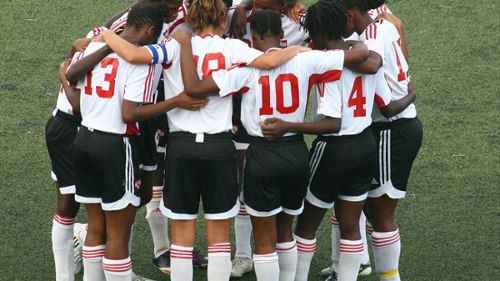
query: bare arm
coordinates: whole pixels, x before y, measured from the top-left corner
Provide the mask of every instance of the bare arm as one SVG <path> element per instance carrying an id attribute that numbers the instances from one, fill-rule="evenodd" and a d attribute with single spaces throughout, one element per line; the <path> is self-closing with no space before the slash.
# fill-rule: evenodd
<path id="1" fill-rule="evenodd" d="M 366 45 L 361 42 L 355 41 L 351 41 L 352 47 L 350 50 L 345 50 L 344 53 L 344 66 L 348 67 L 355 66 L 366 61 L 370 54 L 370 53 Z"/>
<path id="2" fill-rule="evenodd" d="M 185 91 L 189 96 L 196 97 L 201 97 L 206 95 L 210 93 L 215 93 L 219 91 L 218 87 L 211 75 L 201 81 L 198 75 L 193 57 L 192 49 L 191 40 L 190 38 L 179 38 L 177 39 L 181 46 L 180 58 L 182 75 Z"/>
<path id="3" fill-rule="evenodd" d="M 87 38 L 79 38 L 81 39 L 77 39 L 72 43 L 71 48 L 68 54 L 68 59 L 71 59 L 77 51 L 78 52 L 83 52 L 91 42 L 91 39 Z"/>
<path id="4" fill-rule="evenodd" d="M 389 118 L 393 116 L 398 114 L 407 108 L 410 104 L 414 102 L 416 98 L 416 90 L 414 86 L 413 82 L 409 82 L 408 87 L 408 94 L 403 98 L 399 100 L 392 101 L 386 106 L 382 108 L 380 108 L 381 113 L 387 118 Z"/>
<path id="5" fill-rule="evenodd" d="M 351 66 L 347 67 L 354 71 L 361 73 L 369 74 L 373 74 L 377 73 L 380 68 L 381 66 L 382 68 L 382 57 L 377 53 L 373 51 L 369 51 L 369 55 L 367 59 L 361 63 L 358 64 L 353 66 Z"/>
<path id="6" fill-rule="evenodd" d="M 289 132 L 309 134 L 318 134 L 335 133 L 339 131 L 341 126 L 341 119 L 337 118 L 325 117 L 323 119 L 311 122 L 300 123 L 288 122 L 278 118 L 269 118 L 264 121 L 261 125 L 261 130 L 263 134 L 266 139 L 271 140 L 278 138 Z"/>
<path id="7" fill-rule="evenodd" d="M 229 29 L 230 34 L 234 37 L 241 38 L 245 35 L 246 31 L 247 18 L 246 17 L 246 11 L 251 10 L 253 6 L 254 1 L 252 0 L 244 0 L 237 6 L 236 6 L 232 17 L 231 22 Z"/>
<path id="8" fill-rule="evenodd" d="M 66 79 L 65 73 L 70 63 L 70 60 L 67 60 L 60 64 L 58 75 L 59 77 L 59 81 L 60 81 L 67 98 L 74 110 L 80 112 L 80 92 L 79 90 L 75 88 L 70 86 L 68 81 Z"/>
<path id="9" fill-rule="evenodd" d="M 190 110 L 197 110 L 207 104 L 208 100 L 201 98 L 192 98 L 188 96 L 183 92 L 167 100 L 154 104 L 142 105 L 139 103 L 126 100 L 123 101 L 122 112 L 122 118 L 125 123 L 135 122 L 145 120 L 151 119 L 161 115 L 175 108 L 182 108 Z"/>
<path id="10" fill-rule="evenodd" d="M 134 64 L 150 64 L 152 60 L 152 56 L 146 47 L 139 47 L 133 44 L 121 37 L 117 35 L 112 31 L 106 30 L 101 33 L 97 38 L 99 40 L 101 39 L 105 41 L 109 47 L 117 54 L 128 62 Z"/>
<path id="11" fill-rule="evenodd" d="M 284 64 L 294 57 L 297 53 L 304 52 L 312 50 L 308 47 L 296 46 L 291 46 L 284 49 L 277 51 L 267 53 L 260 56 L 253 61 L 249 66 L 261 69 L 265 69 L 267 70 L 271 69 L 276 68 Z"/>
<path id="12" fill-rule="evenodd" d="M 97 64 L 108 55 L 113 52 L 111 50 L 108 46 L 104 46 L 90 55 L 84 57 L 70 66 L 66 73 L 66 79 L 71 83 L 75 83 L 86 75 L 86 74 L 93 69 L 96 64 Z"/>

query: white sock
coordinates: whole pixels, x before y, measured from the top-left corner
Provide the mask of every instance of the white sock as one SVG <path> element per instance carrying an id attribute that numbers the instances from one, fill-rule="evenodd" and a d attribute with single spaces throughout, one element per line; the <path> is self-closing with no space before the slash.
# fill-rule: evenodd
<path id="1" fill-rule="evenodd" d="M 251 238 L 252 228 L 251 221 L 250 217 L 246 211 L 245 205 L 242 203 L 238 214 L 235 218 L 235 235 L 236 249 L 235 256 L 241 256 L 250 258 L 252 257 Z"/>
<path id="2" fill-rule="evenodd" d="M 338 281 L 348 281 L 357 280 L 358 275 L 362 257 L 363 253 L 363 244 L 362 240 L 354 240 L 340 239 L 340 253 L 339 264 L 337 273 L 339 273 L 337 277 Z"/>
<path id="3" fill-rule="evenodd" d="M 230 243 L 220 243 L 216 244 L 212 244 L 208 245 L 208 260 L 207 277 L 209 281 L 229 280 L 231 271 L 231 250 Z"/>
<path id="4" fill-rule="evenodd" d="M 132 262 L 129 255 L 127 258 L 119 260 L 114 260 L 103 258 L 102 263 L 102 267 L 105 273 L 106 281 L 132 281 Z"/>
<path id="5" fill-rule="evenodd" d="M 178 246 L 172 243 L 171 248 L 170 256 L 171 260 L 171 276 L 170 274 L 171 281 L 193 281 L 193 267 L 192 263 L 193 257 L 193 247 L 188 247 Z"/>
<path id="6" fill-rule="evenodd" d="M 297 244 L 295 240 L 289 242 L 277 243 L 276 247 L 276 251 L 278 255 L 279 259 L 279 281 L 287 281 L 294 280 L 296 272 L 298 255 L 297 250 Z"/>
<path id="7" fill-rule="evenodd" d="M 336 273 L 337 271 L 338 273 L 338 268 L 340 253 L 340 231 L 339 224 L 336 217 L 334 213 L 332 213 L 330 223 L 331 221 L 331 243 L 332 251 L 331 255 L 332 261 L 332 267 Z"/>
<path id="8" fill-rule="evenodd" d="M 276 252 L 262 255 L 253 254 L 253 258 L 255 273 L 258 281 L 275 281 L 279 279 L 279 267 L 278 256 Z"/>
<path id="9" fill-rule="evenodd" d="M 308 281 L 308 276 L 309 270 L 312 259 L 316 250 L 316 238 L 312 239 L 308 239 L 302 238 L 296 235 L 293 236 L 297 242 L 298 259 L 297 260 L 297 268 L 295 277 L 295 281 Z"/>
<path id="10" fill-rule="evenodd" d="M 153 199 L 146 205 L 147 211 L 146 218 L 149 224 L 153 241 L 154 247 L 154 253 L 155 257 L 157 257 L 168 251 L 170 248 L 170 243 L 168 233 L 168 219 L 161 212 L 159 208 L 160 202 L 156 200 L 155 196 L 155 191 L 158 187 L 154 186 L 153 189 Z"/>
<path id="11" fill-rule="evenodd" d="M 361 260 L 361 264 L 369 264 L 370 262 L 369 254 L 368 249 L 367 239 L 366 230 L 366 225 L 367 221 L 366 217 L 362 211 L 360 218 L 359 227 L 361 238 L 361 239 L 363 242 L 363 255 Z"/>
<path id="12" fill-rule="evenodd" d="M 370 239 L 373 232 L 373 227 L 371 223 L 367 220 L 366 223 L 366 231 L 368 235 L 369 238 L 370 236 Z"/>
<path id="13" fill-rule="evenodd" d="M 52 248 L 54 257 L 56 276 L 56 281 L 74 281 L 74 261 L 73 252 L 74 248 L 73 237 L 73 226 L 76 218 L 66 217 L 62 217 L 54 213 L 51 237 L 52 239 Z"/>
<path id="14" fill-rule="evenodd" d="M 104 272 L 102 266 L 102 262 L 104 255 L 105 250 L 107 245 L 91 246 L 85 246 L 85 244 L 82 248 L 82 256 L 83 260 L 84 272 L 83 281 L 105 281 L 105 277 Z"/>
<path id="15" fill-rule="evenodd" d="M 391 232 L 378 232 L 374 231 L 372 234 L 372 243 L 375 260 L 376 269 L 380 276 L 380 280 L 387 281 L 399 281 L 400 279 L 398 270 L 400 251 L 401 253 L 401 244 L 399 230 L 396 230 Z"/>

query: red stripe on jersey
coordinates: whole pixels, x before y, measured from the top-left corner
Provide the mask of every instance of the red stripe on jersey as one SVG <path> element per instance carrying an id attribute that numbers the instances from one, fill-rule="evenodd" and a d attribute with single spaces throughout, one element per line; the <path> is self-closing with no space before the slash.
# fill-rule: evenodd
<path id="1" fill-rule="evenodd" d="M 250 88 L 246 86 L 244 87 L 243 87 L 237 91 L 232 92 L 225 95 L 224 97 L 229 96 L 231 96 L 237 93 L 243 93 L 241 94 L 247 93 L 250 89 Z"/>
<path id="2" fill-rule="evenodd" d="M 110 30 L 116 33 L 121 30 L 124 29 L 127 21 L 127 17 L 125 17 L 114 23 L 110 28 Z"/>
<path id="3" fill-rule="evenodd" d="M 140 131 L 136 123 L 127 123 L 127 127 L 126 130 L 125 135 L 129 136 L 133 136 L 136 135 L 136 136 L 140 135 Z"/>
<path id="4" fill-rule="evenodd" d="M 384 101 L 382 97 L 380 97 L 376 92 L 375 95 L 375 101 L 378 108 L 383 108 L 387 106 Z"/>
<path id="5" fill-rule="evenodd" d="M 152 88 L 154 72 L 154 65 L 150 65 L 148 69 L 148 75 L 147 75 L 144 87 L 143 98 L 143 103 L 151 103 L 152 101 L 152 94 L 153 90 Z"/>

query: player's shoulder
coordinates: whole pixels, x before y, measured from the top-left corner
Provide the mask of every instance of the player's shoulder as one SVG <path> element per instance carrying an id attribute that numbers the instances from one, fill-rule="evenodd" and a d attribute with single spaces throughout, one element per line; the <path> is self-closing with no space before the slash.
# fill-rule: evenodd
<path id="1" fill-rule="evenodd" d="M 382 19 L 379 19 L 374 21 L 369 25 L 368 25 L 361 37 L 364 37 L 365 40 L 374 39 L 380 39 L 386 37 L 390 37 L 395 35 L 399 33 L 398 32 L 395 26 L 390 22 L 386 20 Z"/>
<path id="2" fill-rule="evenodd" d="M 87 33 L 86 38 L 93 39 L 100 35 L 103 31 L 108 30 L 106 27 L 102 27 L 102 26 L 100 27 L 96 27 L 91 30 Z"/>

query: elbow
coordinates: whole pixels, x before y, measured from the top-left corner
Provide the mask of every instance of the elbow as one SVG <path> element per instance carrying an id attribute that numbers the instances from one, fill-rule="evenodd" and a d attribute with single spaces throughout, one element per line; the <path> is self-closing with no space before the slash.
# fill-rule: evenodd
<path id="1" fill-rule="evenodd" d="M 378 72 L 379 68 L 378 66 L 372 65 L 368 65 L 366 68 L 366 74 L 376 74 Z"/>
<path id="2" fill-rule="evenodd" d="M 122 118 L 124 123 L 132 123 L 137 121 L 131 113 L 126 111 L 123 111 L 122 114 Z"/>
<path id="3" fill-rule="evenodd" d="M 270 61 L 266 61 L 263 66 L 262 69 L 266 70 L 270 70 L 278 67 L 278 63 L 277 65 L 276 61 L 272 60 Z"/>
<path id="4" fill-rule="evenodd" d="M 380 108 L 380 111 L 384 117 L 389 118 L 390 118 L 397 114 L 397 112 L 393 110 L 392 110 L 386 106 L 387 107 Z"/>

